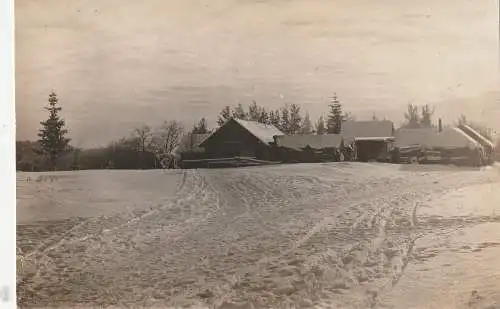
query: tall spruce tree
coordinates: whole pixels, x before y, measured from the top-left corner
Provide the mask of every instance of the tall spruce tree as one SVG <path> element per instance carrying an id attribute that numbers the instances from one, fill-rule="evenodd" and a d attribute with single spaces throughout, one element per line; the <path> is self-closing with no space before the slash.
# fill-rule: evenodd
<path id="1" fill-rule="evenodd" d="M 334 94 L 329 105 L 330 109 L 327 122 L 327 132 L 331 134 L 340 134 L 341 132 L 342 124 L 344 117 L 342 113 L 342 106 L 336 94 Z"/>
<path id="2" fill-rule="evenodd" d="M 296 134 L 300 133 L 301 127 L 302 118 L 300 114 L 300 106 L 296 104 L 291 104 L 289 108 L 289 124 L 290 122 L 289 130 L 288 134 Z"/>
<path id="3" fill-rule="evenodd" d="M 280 130 L 284 133 L 286 134 L 290 134 L 290 116 L 288 106 L 284 106 L 286 107 L 281 108 Z"/>
<path id="4" fill-rule="evenodd" d="M 49 106 L 44 108 L 49 112 L 49 116 L 47 120 L 39 123 L 43 126 L 38 132 L 40 148 L 40 153 L 49 160 L 50 167 L 52 170 L 56 169 L 58 159 L 62 154 L 68 150 L 70 139 L 66 137 L 68 131 L 65 127 L 65 120 L 59 117 L 59 112 L 63 109 L 57 105 L 58 101 L 57 95 L 53 92 L 49 96 Z"/>

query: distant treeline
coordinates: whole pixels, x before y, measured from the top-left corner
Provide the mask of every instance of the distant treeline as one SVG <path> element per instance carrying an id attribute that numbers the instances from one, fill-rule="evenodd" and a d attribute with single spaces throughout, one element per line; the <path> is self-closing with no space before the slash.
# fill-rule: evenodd
<path id="1" fill-rule="evenodd" d="M 110 143 L 104 147 L 85 149 L 72 146 L 70 139 L 66 137 L 68 132 L 65 121 L 59 116 L 61 109 L 58 105 L 58 99 L 55 93 L 50 93 L 49 98 L 49 104 L 46 108 L 49 113 L 48 119 L 41 122 L 38 141 L 16 141 L 16 166 L 19 171 L 77 170 L 92 169 L 147 169 L 162 168 L 161 160 L 179 144 L 184 133 L 210 133 L 207 118 L 201 118 L 190 130 L 186 130 L 182 124 L 176 121 L 166 121 L 158 127 L 153 128 L 148 125 L 143 125 L 134 129 L 126 136 Z M 247 120 L 273 125 L 286 134 L 315 134 L 340 133 L 343 122 L 356 119 L 351 113 L 345 112 L 336 94 L 334 94 L 327 105 L 328 109 L 326 116 L 320 116 L 313 124 L 307 111 L 297 104 L 286 104 L 280 108 L 272 110 L 259 105 L 254 101 L 245 109 L 241 103 L 234 106 L 226 106 L 222 109 L 216 123 L 221 126 L 232 117 Z M 434 111 L 428 105 L 420 106 L 409 104 L 403 127 L 409 128 L 430 127 L 436 126 L 432 119 Z M 492 140 L 491 130 L 485 127 L 467 120 L 465 116 L 461 116 L 456 124 L 468 123 L 485 136 Z M 372 120 L 379 120 L 374 115 Z"/>

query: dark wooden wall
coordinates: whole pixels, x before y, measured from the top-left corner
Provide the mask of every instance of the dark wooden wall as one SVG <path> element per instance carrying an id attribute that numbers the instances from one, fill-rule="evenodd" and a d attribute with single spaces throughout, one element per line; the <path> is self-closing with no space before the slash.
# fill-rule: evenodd
<path id="1" fill-rule="evenodd" d="M 266 145 L 245 129 L 235 122 L 231 121 L 221 128 L 208 140 L 204 144 L 205 148 L 205 152 L 213 158 L 219 158 L 240 156 L 255 157 L 262 160 L 271 160 L 271 153 L 270 146 Z"/>

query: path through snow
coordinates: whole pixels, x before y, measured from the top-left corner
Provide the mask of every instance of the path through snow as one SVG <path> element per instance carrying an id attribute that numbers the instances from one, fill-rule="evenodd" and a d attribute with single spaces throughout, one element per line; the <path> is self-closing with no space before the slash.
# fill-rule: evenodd
<path id="1" fill-rule="evenodd" d="M 92 172 L 47 174 L 45 180 L 39 180 L 40 174 L 18 174 L 18 246 L 22 267 L 18 273 L 19 304 L 43 306 L 105 305 L 126 306 L 208 306 L 218 308 L 314 307 L 365 308 L 420 308 L 436 302 L 422 295 L 437 295 L 434 291 L 465 274 L 470 286 L 457 291 L 456 301 L 472 293 L 467 288 L 473 286 L 483 299 L 500 291 L 472 284 L 479 280 L 471 270 L 471 261 L 448 257 L 468 241 L 458 239 L 455 234 L 477 241 L 468 256 L 478 256 L 500 241 L 500 233 L 496 233 L 497 211 L 491 204 L 499 195 L 481 200 L 466 188 L 483 188 L 482 198 L 492 193 L 484 187 L 499 186 L 500 175 L 496 169 L 468 170 L 449 167 L 422 166 L 414 167 L 381 164 L 332 163 L 286 165 L 233 169 L 132 172 Z M 456 272 L 440 273 L 446 260 L 451 261 Z M 478 274 L 495 269 L 483 264 L 477 268 Z M 424 273 L 422 268 L 429 268 L 427 282 L 415 275 Z M 29 196 L 46 198 L 38 203 Z M 37 213 L 44 221 L 34 220 Z M 493 287 L 499 281 L 492 276 Z"/>

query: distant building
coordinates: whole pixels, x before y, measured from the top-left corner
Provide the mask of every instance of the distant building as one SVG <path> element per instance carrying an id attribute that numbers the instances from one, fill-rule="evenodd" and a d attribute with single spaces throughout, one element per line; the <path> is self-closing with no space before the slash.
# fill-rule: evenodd
<path id="1" fill-rule="evenodd" d="M 431 128 L 399 128 L 395 133 L 395 146 L 400 148 L 402 147 L 419 146 L 423 146 L 428 144 L 434 137 L 438 132 L 438 130 Z"/>
<path id="2" fill-rule="evenodd" d="M 205 150 L 199 145 L 210 135 L 209 133 L 205 134 L 198 134 L 188 133 L 181 138 L 179 145 L 172 150 L 172 154 L 178 159 L 188 158 L 193 157 L 205 152 Z"/>
<path id="3" fill-rule="evenodd" d="M 272 144 L 274 143 L 274 136 L 285 135 L 274 126 L 260 123 L 232 118 L 201 142 L 199 146 L 204 148 L 206 154 L 213 158 L 247 157 L 262 160 L 273 160 Z"/>
<path id="4" fill-rule="evenodd" d="M 357 159 L 361 161 L 380 161 L 387 162 L 391 161 L 391 152 L 393 147 L 394 135 L 394 126 L 392 122 L 387 120 L 379 121 L 373 120 L 371 121 L 348 121 L 342 124 L 342 136 L 347 144 L 352 144 L 355 146 Z"/>
<path id="5" fill-rule="evenodd" d="M 427 163 L 435 162 L 438 163 L 450 163 L 464 165 L 480 165 L 486 162 L 484 147 L 476 140 L 462 130 L 456 127 L 445 127 L 440 133 L 437 129 L 431 128 L 401 129 L 396 132 L 395 145 L 400 151 L 400 156 L 407 158 L 406 150 L 420 162 Z"/>
<path id="6" fill-rule="evenodd" d="M 370 138 L 374 140 L 378 138 L 382 140 L 391 137 L 393 137 L 395 132 L 393 122 L 386 120 L 379 121 L 375 120 L 369 121 L 347 121 L 342 124 L 342 129 L 341 133 L 346 143 L 350 143 L 355 141 L 355 139 L 363 139 Z"/>
<path id="7" fill-rule="evenodd" d="M 342 145 L 342 136 L 339 134 L 312 135 L 313 134 L 299 135 L 284 135 L 275 137 L 275 144 L 277 148 L 280 159 L 285 162 L 308 162 L 331 161 L 338 161 L 340 153 L 338 151 Z"/>

